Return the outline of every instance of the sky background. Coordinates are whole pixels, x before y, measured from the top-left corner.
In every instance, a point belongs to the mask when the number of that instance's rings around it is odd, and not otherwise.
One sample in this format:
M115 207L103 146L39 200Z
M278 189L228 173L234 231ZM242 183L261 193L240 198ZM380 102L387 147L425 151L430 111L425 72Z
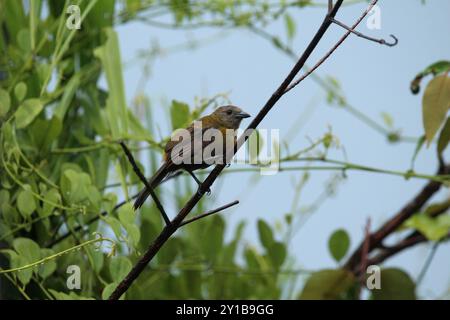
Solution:
M350 104L369 117L382 123L381 112L387 112L393 117L395 126L408 136L422 136L421 95L413 96L409 89L410 82L417 73L436 60L449 59L450 1L430 0L424 6L420 0L398 0L394 1L379 1L381 12L381 30L368 30L364 21L358 29L367 34L388 39L390 34L396 35L400 41L397 47L389 48L351 36L317 72L321 76L331 75L338 79ZM194 97L205 97L229 91L232 103L255 115L291 69L294 62L267 41L244 29L232 29L221 35L219 39L195 49L167 55L152 64L151 76L143 91L150 97L158 126L164 135L171 134L166 115L168 104L173 98L193 105ZM415 179L406 180L400 177L353 171L339 187L336 196L326 200L308 220L292 240L289 251L296 261L296 266L308 269L332 268L336 266L327 249L328 236L339 227L347 230L351 237L351 251L360 243L368 216L372 219L372 230L378 227L402 207L423 187L426 181ZM345 111L328 105L323 91L311 78L281 99L259 127L267 129L279 129L282 141L289 129L309 107L312 111L290 144L292 152L309 146L308 138L319 139L330 127L344 147L349 161L379 168L405 171L409 169L415 145L411 143L389 144L384 136L364 124ZM245 237L250 244L258 245L256 222L260 217L272 224L282 221L284 214L290 211L294 192L294 184L303 173L283 172L272 176L261 177L256 184L249 173L223 175L213 187L214 200L217 206L238 199L242 202L224 214L230 232L241 219L248 220ZM142 72L142 64L128 64L140 50L148 49L155 38L163 48L183 43L188 39L203 39L217 36L219 29L207 28L187 32L182 30L165 30L138 23L132 23L118 28L124 70L127 98L130 103L136 92ZM440 246L425 278L418 290L419 296L431 298L440 297L450 288L450 243ZM297 25L297 33L293 41L294 51L301 53L322 21L325 9L312 8L289 10ZM431 244L424 244L396 256L385 263L389 266L401 266L415 279L419 273L431 248ZM333 173L313 171L300 199L299 207L308 205L316 199ZM344 31L333 25L308 62L311 66L334 44ZM433 174L436 169L435 149L432 147L421 152L415 166L417 172ZM367 6L360 4L340 9L338 19L351 25ZM283 21L267 26L266 31L284 37L286 33ZM332 152L331 157L342 159L342 152ZM435 200L448 196L448 190L440 193Z

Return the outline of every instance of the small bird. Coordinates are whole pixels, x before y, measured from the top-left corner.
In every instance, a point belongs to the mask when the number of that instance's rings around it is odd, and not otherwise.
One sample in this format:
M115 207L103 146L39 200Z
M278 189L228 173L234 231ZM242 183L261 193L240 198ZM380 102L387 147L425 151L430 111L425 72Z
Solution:
M204 139L203 135L210 129L217 129L216 132L221 132L223 145L219 153L212 153L213 158L217 158L221 157L225 154L227 137L231 133L233 136L233 144L236 138L236 131L239 127L242 120L251 116L238 107L231 105L226 105L218 108L211 114L201 118L189 126L185 131L190 137L189 141L171 139L166 145L162 165L148 181L150 186L154 189L161 183L163 179L171 175L180 170L186 170L199 185L202 184L192 171L206 168L213 164L209 159L204 159L203 154L206 147L215 141L214 139ZM135 211L142 206L150 194L150 191L146 186L139 194L134 204ZM201 130L196 129L200 124ZM200 162L194 161L200 158ZM201 140L196 142L196 138ZM179 161L181 160L191 160L189 161Z

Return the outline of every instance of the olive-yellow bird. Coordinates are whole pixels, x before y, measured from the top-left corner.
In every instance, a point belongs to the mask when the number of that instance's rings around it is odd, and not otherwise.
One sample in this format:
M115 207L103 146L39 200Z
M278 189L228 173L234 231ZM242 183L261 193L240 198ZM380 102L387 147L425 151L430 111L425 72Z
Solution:
M225 134L228 134L227 129L235 130L239 128L242 119L250 117L248 113L242 111L239 107L229 105L218 108L212 113L199 119L195 125L193 124L186 128L186 132L190 135L191 141L187 147L185 140L177 141L171 140L166 144L163 163L153 176L148 180L149 184L152 188L156 188L164 178L179 170L186 170L195 180L199 185L200 182L193 173L194 170L206 168L212 164L211 161L204 160L203 155L204 148L215 140L208 140L198 136L197 132L204 133L209 129L216 129L223 135L223 150L225 150L225 146L227 139ZM150 191L145 187L138 196L134 204L135 210L141 207L150 194ZM174 161L174 154L178 155L181 148L184 158L189 157L191 161L185 161L181 163ZM201 131L194 130L196 125L201 125ZM200 143L195 143L194 140L199 138L202 139ZM196 163L195 159L201 159L200 163ZM235 140L235 131L232 131Z

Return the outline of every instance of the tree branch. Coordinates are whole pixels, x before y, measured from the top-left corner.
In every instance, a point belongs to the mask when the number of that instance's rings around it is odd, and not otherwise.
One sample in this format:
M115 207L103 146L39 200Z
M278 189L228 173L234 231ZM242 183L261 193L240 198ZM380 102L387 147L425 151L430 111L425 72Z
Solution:
M126 155L134 171L139 178L143 183L148 190L163 218L166 224L170 224L170 220L167 215L162 205L154 191L141 171L137 165L135 160L133 156L123 141L120 141L119 143Z
M375 232L370 235L369 253L375 249L379 248L383 248L382 241L394 232L410 217L420 211L420 210L429 199L439 190L442 185L442 182L430 181L423 189L392 218L388 221ZM413 232L412 234L396 245L385 249L379 255L372 259L368 259L370 264L377 264L396 253L406 248L421 242L426 241L425 237L417 232ZM364 248L364 241L353 253L345 265L344 267L357 275L360 271L358 267L361 262L361 255ZM444 175L450 173L450 163L438 170L438 175Z

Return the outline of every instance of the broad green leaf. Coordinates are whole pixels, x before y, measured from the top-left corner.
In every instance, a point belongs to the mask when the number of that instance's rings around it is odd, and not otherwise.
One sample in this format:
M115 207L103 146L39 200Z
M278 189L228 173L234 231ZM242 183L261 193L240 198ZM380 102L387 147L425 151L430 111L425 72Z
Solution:
M140 236L140 232L139 228L135 225L135 213L130 202L120 208L118 213L119 219L131 239L131 243L133 246L137 246L139 242Z
M70 203L79 203L84 201L89 198L89 188L91 185L91 181L90 176L83 172L78 172L72 169L68 169L64 171L61 180L61 188L63 197Z
M270 249L272 245L274 242L273 232L269 225L263 220L259 219L257 223L260 241L262 244L266 249Z
M375 289L371 291L372 295L375 300L416 300L415 289L415 284L412 280L407 273L399 269L393 268L389 269L382 269L380 275L381 285L381 289Z
M27 238L16 238L13 242L13 246L14 250L18 253L19 256L23 257L26 261L27 264L29 264L37 261L40 260L41 256L39 245L32 240Z
M92 267L97 274L100 273L103 267L104 263L104 254L101 250L97 249L93 246L89 246L86 250L89 255L89 262Z
M44 279L48 278L49 276L55 272L57 266L56 261L57 260L50 260L39 266L39 270L38 273L41 278ZM42 249L41 250L41 259L48 257L54 254L54 251L50 249L44 248Z
M36 210L36 203L30 187L29 185L26 185L24 190L21 190L18 195L17 200L17 206L20 212L24 218L30 217L32 213Z
M14 91L14 93L16 98L18 102L20 102L26 97L27 91L27 86L24 82L20 82L15 86Z
M440 240L447 235L450 229L450 223L449 219L447 215L442 215L438 217L433 218L425 214L417 214L407 220L404 224L405 227L413 228L417 230L421 233L428 239L434 241Z
M31 44L30 46L31 40L31 36L29 30L26 28L24 28L20 30L17 35L17 42L19 47L25 54L30 52L31 50Z
M45 201L43 202L43 206L41 211L40 214L42 217L46 217L50 215L55 207L55 205L59 205L61 202L61 196L58 190L55 189L51 189L46 192L44 197Z
M347 291L348 291L355 282L354 275L349 271L342 269L333 270L333 268L314 272L308 279L298 299L309 300L331 300L342 299Z
M128 203L124 205L119 209L118 214L120 222L125 225L128 224L134 224L135 222L135 213L134 211L131 203Z
M62 128L62 123L60 119L55 116L53 116L51 120L38 119L30 126L32 137L35 143L36 148L40 150L45 148L48 149L50 148L52 142L58 137L61 132Z
M6 115L10 108L11 100L9 95L8 92L0 88L0 117Z
M174 100L173 99L170 109L171 120L173 129L183 128L187 126L189 123L190 119L190 115L189 106L185 103Z
M268 251L268 254L274 267L277 269L282 266L287 256L287 251L286 247L283 243L279 242L274 242Z
M435 77L433 80L431 80L426 89L424 94L422 106L423 110L423 122L428 145L430 144L437 131L445 120L450 104L450 77L444 75Z
M132 264L130 260L126 257L120 256L121 257L117 257L110 259L109 268L110 274L113 281L118 282L122 281L125 276L130 272L132 268Z
M113 231L116 237L116 238L120 240L122 237L121 230L121 226L120 221L113 217L109 216L106 216L103 218Z
M116 32L109 28L105 30L108 38L105 44L94 51L96 57L100 59L105 72L108 85L109 93L106 105L107 118L113 138L118 138L127 134L128 132L128 124L127 107L124 87L121 58L118 37Z
M18 272L17 275L20 281L23 285L27 285L31 279L33 274L33 271L30 267L29 269L25 269ZM24 257L19 254L20 255L16 255L11 258L11 268L18 268L26 265L31 263Z
M334 233L330 236L328 243L328 245L330 253L334 259L338 262L345 256L349 248L350 244L350 239L348 234L345 230L341 229L334 231Z
M33 99L27 99L20 105L15 114L15 119L17 128L24 128L28 126L39 114L43 109L44 105L42 103L39 99Z
M450 140L450 117L448 117L446 122L440 134L438 141L438 145L437 150L438 148L438 154L442 154L443 152L447 147Z
M92 9L90 13L87 17L87 21L91 27L99 28L103 28L112 25L114 16L115 0L99 0Z

